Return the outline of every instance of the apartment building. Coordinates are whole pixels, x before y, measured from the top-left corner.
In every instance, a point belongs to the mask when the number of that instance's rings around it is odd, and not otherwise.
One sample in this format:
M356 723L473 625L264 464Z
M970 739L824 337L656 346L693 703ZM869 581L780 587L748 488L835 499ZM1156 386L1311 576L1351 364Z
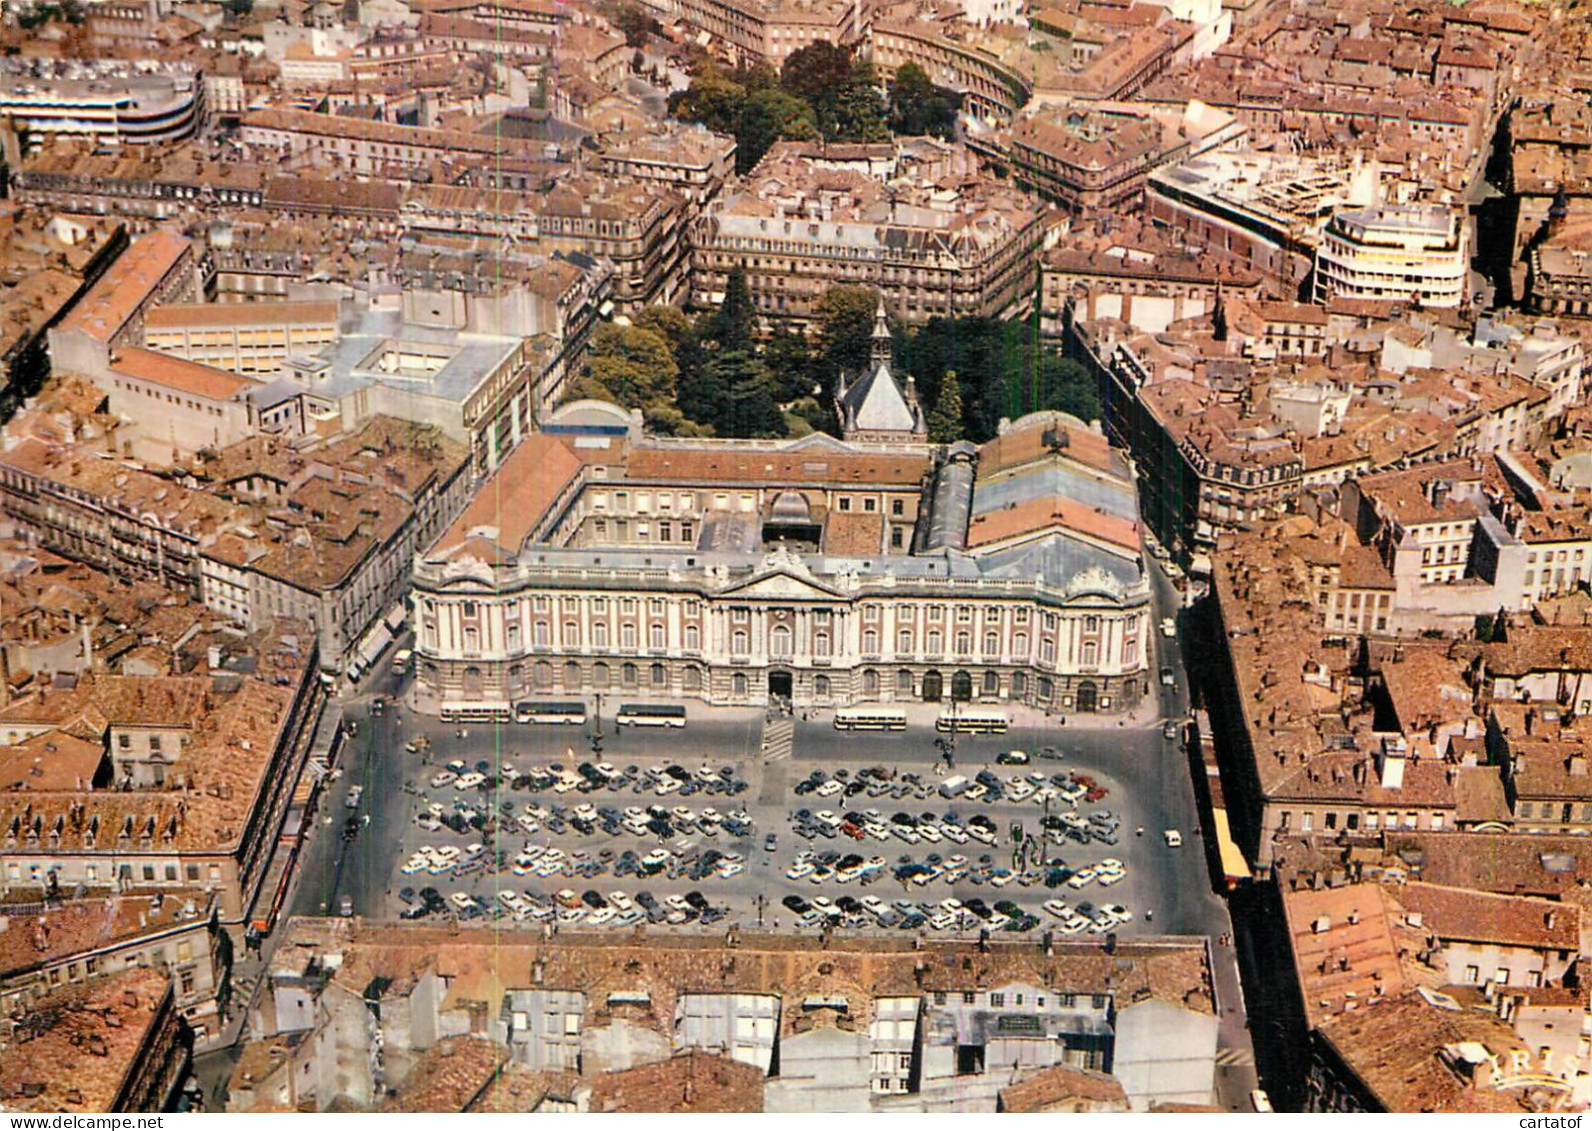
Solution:
M307 301L303 302L211 304L165 304L152 310L145 319L144 344L148 349L240 375L267 380L277 375L287 357L316 354L336 340L338 329L338 304L334 301Z
M693 301L713 306L722 300L728 271L741 266L760 315L798 325L814 318L817 302L830 287L845 283L878 289L892 313L914 325L935 317L995 317L1025 309L1037 286L1036 260L1050 219L1030 198L978 173L968 151L922 138L895 147L850 147L827 150L817 143L778 142L752 172L710 204L693 229L691 285ZM946 177L960 181L956 190L945 190Z
M861 0L678 0L677 11L679 20L710 37L709 44L737 64L767 63L778 69L791 54L818 41L844 47L857 42L865 32L869 9Z

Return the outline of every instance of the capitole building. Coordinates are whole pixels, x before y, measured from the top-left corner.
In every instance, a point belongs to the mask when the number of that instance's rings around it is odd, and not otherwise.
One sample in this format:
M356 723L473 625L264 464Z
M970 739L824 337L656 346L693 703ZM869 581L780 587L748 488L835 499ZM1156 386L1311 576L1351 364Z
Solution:
M840 439L816 433L795 441L668 439L644 435L638 415L592 400L559 408L509 456L444 535L415 561L413 594L418 708L618 694L638 701L692 699L720 705L758 705L785 698L802 707L945 700L1026 704L1064 713L1129 710L1148 690L1151 614L1133 483L1122 457L1092 428L1062 413L1035 414L1010 423L988 444L927 445L914 416L898 411L909 395L877 359L863 384L883 406L854 405L858 429ZM901 437L881 440L880 422L901 415Z

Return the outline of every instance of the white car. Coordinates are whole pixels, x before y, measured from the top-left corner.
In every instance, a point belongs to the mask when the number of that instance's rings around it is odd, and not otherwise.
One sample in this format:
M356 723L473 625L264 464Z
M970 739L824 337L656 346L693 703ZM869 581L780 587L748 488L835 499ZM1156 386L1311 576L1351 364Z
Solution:
M977 825L969 825L966 830L970 836L984 844L993 846L996 842L996 837L993 831Z
M658 781L654 791L659 797L672 795L680 789L680 782L672 777L664 777Z
M1070 907L1064 901L1057 899L1047 900L1042 906L1045 912L1058 919L1065 920L1072 914Z
M517 827L523 832L528 835L534 835L540 830L540 824L536 820L528 815L521 815L516 820Z
M621 912L628 912L635 907L634 901L625 893L621 891L610 892L607 898L611 905Z
M966 844L970 838L966 830L954 823L945 823L940 826L940 831L946 839L958 844Z
M666 865L672 854L667 849L657 848L644 855L641 860L642 866L650 868Z
M518 912L524 905L524 900L517 892L507 890L497 892L497 901L511 912Z
M1098 910L1097 916L1109 916L1119 924L1125 924L1133 919L1133 913L1121 905L1103 905Z
M449 896L449 900L457 909L462 910L474 905L474 899L468 894L461 891L455 891Z
M1006 799L1014 803L1019 803L1025 800L1035 792L1034 786L1025 780L1020 778L1012 781L1005 790Z
M1084 916L1073 913L1059 924L1059 929L1066 935L1074 935L1089 929L1092 924L1090 920Z
M586 924L593 926L603 926L615 918L618 913L613 907L606 907L590 911L586 916Z
M431 857L417 854L409 859L400 869L402 875L412 875L428 869L431 863Z
M963 910L963 905L961 901L953 897L949 897L941 901L938 906L946 913L957 914Z
M432 788L442 788L457 781L457 775L447 770L442 770L432 776L429 783Z
M688 909L690 905L682 894L673 894L664 898L663 904L673 910L684 910Z
M472 772L459 777L454 783L455 790L462 791L480 786L486 779L484 774Z
M1097 878L1097 871L1090 866L1077 870L1067 881L1068 886L1075 889L1081 889Z
M860 903L868 912L877 916L887 910L887 905L881 899L876 896L866 896L861 898Z
M929 919L928 924L931 929L938 931L953 929L957 923L957 916L946 912L942 912Z
M836 909L833 901L826 897L822 896L815 896L810 901L813 907L827 914Z
M911 844L916 844L921 839L916 829L911 826L897 824L892 826L893 834L905 842Z
M921 823L915 827L918 834L924 841L931 843L939 843L943 838L943 833L939 826L927 823Z
M865 833L874 839L884 841L889 840L891 836L891 826L883 823L871 821L864 826Z
M578 819L590 822L596 821L598 816L595 806L588 803L583 803L575 807L574 812L574 816Z
M1096 883L1103 887L1109 887L1121 882L1125 879L1125 871L1112 871L1097 869L1096 876Z
M842 792L844 788L844 784L837 780L831 779L823 783L814 791L817 796L824 797L831 797Z
M443 827L440 819L437 815L430 813L416 814L415 822L423 831L436 831Z
M1172 618L1168 617L1163 619L1160 623L1160 627L1162 635L1167 638L1175 638L1176 634L1176 621Z
M1163 834L1167 846L1174 848L1180 847L1183 843L1181 833L1175 829L1166 829Z
M745 866L738 862L722 862L716 867L716 872L719 877L725 879L729 879L745 871Z
M794 881L803 879L813 874L815 870L813 864L807 861L799 861L790 868L785 874L787 879Z
M813 815L815 820L832 828L838 828L842 822L840 818L832 811L822 810Z

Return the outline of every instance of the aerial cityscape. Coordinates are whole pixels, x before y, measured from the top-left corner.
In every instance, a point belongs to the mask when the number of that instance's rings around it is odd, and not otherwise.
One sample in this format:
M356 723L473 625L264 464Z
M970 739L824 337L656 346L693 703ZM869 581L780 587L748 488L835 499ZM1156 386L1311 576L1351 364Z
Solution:
M1592 1103L1592 2L1557 0L7 0L0 39L0 1113L1579 1113Z

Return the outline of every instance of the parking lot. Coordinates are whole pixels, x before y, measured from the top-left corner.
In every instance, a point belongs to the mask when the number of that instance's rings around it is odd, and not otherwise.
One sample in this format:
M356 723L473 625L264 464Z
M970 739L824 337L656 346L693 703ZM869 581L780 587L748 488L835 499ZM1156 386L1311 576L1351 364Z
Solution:
M371 715L368 698L346 706L360 727L329 810L349 839L301 890L299 909L525 928L656 926L686 931L735 923L805 930L912 931L972 938L979 930L1068 934L1203 931L1205 876L1197 845L1172 848L1164 834L1192 832L1192 803L1180 754L1156 718L1059 726L1032 712L1016 712L1007 735L957 735L953 750L933 728L934 708L913 708L906 733L839 733L828 713L796 721L788 758L764 761L762 712L693 707L685 730L603 728L601 753L592 752L595 719L584 728L509 724L458 729L406 711L395 694L384 713ZM363 790L355 808L345 808L348 785Z

